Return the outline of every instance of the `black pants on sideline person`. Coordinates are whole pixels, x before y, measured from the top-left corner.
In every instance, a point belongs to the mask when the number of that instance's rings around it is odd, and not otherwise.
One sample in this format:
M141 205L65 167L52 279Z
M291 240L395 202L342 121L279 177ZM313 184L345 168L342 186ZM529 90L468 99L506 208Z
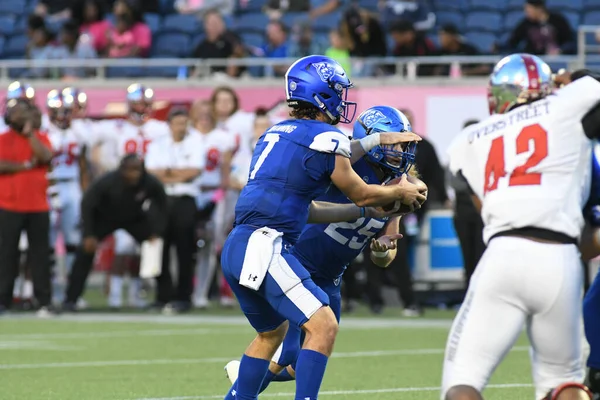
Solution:
M66 304L71 306L75 304L84 291L86 282L89 274L92 269L95 252L87 252L83 247L83 242L77 249L76 255L69 277L65 300ZM134 221L114 221L98 218L94 222L94 232L91 234L97 239L99 243L106 237L118 229L125 229L139 244L149 238L153 232L151 218L149 215L141 219Z
M34 296L40 306L48 306L51 302L51 283L49 233L49 212L29 213L23 213L0 210L0 308L9 308L12 301L14 283L19 271L19 261L20 257L19 244L21 233L24 229L28 239L27 262L31 270L34 289Z
M164 246L161 275L157 279L157 289L156 300L159 305L165 304L175 301L181 304L185 309L190 307L193 287L194 256L197 250L195 237L197 209L195 199L189 196L168 196L167 225L163 236ZM174 289L170 268L171 254L170 249L173 245L176 251L178 268L177 285Z
M484 225L479 213L473 207L473 210L468 209L464 210L457 208L454 215L454 226L460 243L463 260L465 276L465 293L468 288L470 280L481 257L486 247L483 241L483 231Z

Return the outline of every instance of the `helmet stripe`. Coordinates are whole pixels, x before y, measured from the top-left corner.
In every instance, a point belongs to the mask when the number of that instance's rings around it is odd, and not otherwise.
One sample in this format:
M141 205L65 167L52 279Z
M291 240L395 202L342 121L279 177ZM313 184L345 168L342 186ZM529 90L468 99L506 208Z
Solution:
M536 90L536 91L540 89L540 76L537 65L534 59L529 55L521 55L525 65L528 77L527 87L531 90Z

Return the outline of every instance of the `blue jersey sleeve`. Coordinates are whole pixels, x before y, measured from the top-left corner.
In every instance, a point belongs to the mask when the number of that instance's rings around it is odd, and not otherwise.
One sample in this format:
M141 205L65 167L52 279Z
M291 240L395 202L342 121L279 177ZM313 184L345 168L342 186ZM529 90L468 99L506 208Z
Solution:
M335 154L316 152L311 152L306 155L304 162L304 168L308 175L314 180L318 181L324 178L328 178L332 174L335 167Z
M600 143L594 143L594 150L592 154L592 180L590 190L590 196L588 201L584 210L584 215L588 223L594 227L600 227Z

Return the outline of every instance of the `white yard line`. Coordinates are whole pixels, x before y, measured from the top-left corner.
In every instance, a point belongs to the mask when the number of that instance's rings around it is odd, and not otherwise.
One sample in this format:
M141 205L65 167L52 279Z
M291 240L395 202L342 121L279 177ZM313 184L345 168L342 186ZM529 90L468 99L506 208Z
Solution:
M0 340L17 338L20 339L74 339L117 338L124 338L144 336L148 337L157 336L183 336L188 335L227 334L248 334L249 331L240 330L239 328L229 328L215 329L201 328L199 329L168 329L146 330L103 331L93 332L61 333L34 333L12 334L0 334Z
M214 364L225 363L240 356L225 357L188 359L165 359L131 360L95 361L73 362L38 363L24 364L0 364L0 370L42 369L53 368L73 368L96 367L129 366L156 365L197 364ZM445 349L403 349L401 350L388 350L334 353L332 357L337 358L380 357L401 356L428 355L442 355ZM529 347L514 347L512 351L527 351Z
M404 387L400 388L377 389L365 390L356 390L334 391L323 391L319 393L319 397L324 396L335 396L367 394L399 393L406 392L433 392L440 391L441 387ZM138 398L134 400L197 400L222 399L225 393L217 395L197 396L163 397L159 398ZM518 383L516 384L496 384L488 385L487 388L503 389L524 388L528 388L533 386L532 384L522 383L523 384ZM261 394L261 398L266 397L286 397L290 398L294 396L294 393L267 393Z

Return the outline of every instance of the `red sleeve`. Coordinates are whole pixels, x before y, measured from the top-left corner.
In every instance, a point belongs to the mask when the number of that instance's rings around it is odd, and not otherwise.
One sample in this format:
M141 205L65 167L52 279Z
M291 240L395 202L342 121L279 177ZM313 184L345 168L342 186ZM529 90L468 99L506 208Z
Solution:
M52 145L49 139L47 134L39 131L36 134L39 140L46 146L50 149L52 150Z

